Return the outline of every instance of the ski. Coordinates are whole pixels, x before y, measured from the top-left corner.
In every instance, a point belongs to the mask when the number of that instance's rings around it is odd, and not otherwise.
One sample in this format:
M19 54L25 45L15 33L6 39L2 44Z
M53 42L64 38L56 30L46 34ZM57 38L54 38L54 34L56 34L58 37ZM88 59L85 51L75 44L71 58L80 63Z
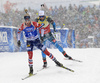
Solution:
M41 71L50 67L49 65L48 67L44 67L38 70L37 71L37 72Z
M73 61L82 62L82 61L74 59L72 59Z
M24 80L31 77L36 75L38 73L34 73L34 74L29 75L21 79Z
M72 72L73 72L75 71L67 67L63 66L60 67L62 68L63 68ZM59 67L61 66L57 66Z
M78 62L82 62L82 61L74 59L70 59L64 58L64 60L70 60Z

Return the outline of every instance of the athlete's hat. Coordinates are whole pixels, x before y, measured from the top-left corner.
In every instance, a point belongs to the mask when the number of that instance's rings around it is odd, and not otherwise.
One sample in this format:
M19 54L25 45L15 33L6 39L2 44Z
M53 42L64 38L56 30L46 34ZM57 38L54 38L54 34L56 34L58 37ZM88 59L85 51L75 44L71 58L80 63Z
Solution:
M39 16L44 16L44 11L42 10L39 11Z
M25 9L25 13L26 13L24 16L25 21L26 20L30 19L30 15L27 13L28 11L29 10Z

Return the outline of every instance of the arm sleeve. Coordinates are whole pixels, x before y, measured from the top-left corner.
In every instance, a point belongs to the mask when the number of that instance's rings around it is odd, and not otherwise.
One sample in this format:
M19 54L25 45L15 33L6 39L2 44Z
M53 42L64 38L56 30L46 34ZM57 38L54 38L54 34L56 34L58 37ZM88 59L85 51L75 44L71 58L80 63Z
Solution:
M44 29L41 29L41 35L43 38L44 34Z
M20 36L21 32L23 29L24 25L22 24L18 31L18 42L20 40Z
M49 16L47 20L47 21L53 25L53 28L55 32L56 30L56 24Z
M20 33L18 33L18 42L20 39Z
M56 30L56 25L54 21L53 24L52 23L54 30L55 32Z

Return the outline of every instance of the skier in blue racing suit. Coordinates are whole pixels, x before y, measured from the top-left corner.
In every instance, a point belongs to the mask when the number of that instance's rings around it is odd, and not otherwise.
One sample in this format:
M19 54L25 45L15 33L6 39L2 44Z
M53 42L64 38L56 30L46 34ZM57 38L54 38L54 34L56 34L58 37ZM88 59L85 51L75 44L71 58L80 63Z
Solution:
M53 36L50 30L50 24L52 24L54 29L54 33L56 31L55 28L56 30L56 25L54 21L49 17L44 15L44 11L42 10L40 10L39 13L39 17L34 20L40 24L44 24L44 25L40 30L39 28L40 38L44 45L45 45L46 41L48 40L61 52L66 58L71 59L73 58L68 55L67 54L63 49L57 42ZM43 61L44 63L43 67L47 67L46 55L42 52Z

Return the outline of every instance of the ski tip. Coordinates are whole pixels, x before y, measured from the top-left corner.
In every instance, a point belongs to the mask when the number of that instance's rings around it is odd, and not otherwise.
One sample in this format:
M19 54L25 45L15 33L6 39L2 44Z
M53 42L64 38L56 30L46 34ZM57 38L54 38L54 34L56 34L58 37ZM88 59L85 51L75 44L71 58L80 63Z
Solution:
M74 59L72 59L73 61L82 62L82 61Z
M24 80L23 77L22 80Z
M74 70L71 70L71 72L74 72Z
M74 59L70 59L64 58L64 60L70 60L78 62L84 62L79 60Z

